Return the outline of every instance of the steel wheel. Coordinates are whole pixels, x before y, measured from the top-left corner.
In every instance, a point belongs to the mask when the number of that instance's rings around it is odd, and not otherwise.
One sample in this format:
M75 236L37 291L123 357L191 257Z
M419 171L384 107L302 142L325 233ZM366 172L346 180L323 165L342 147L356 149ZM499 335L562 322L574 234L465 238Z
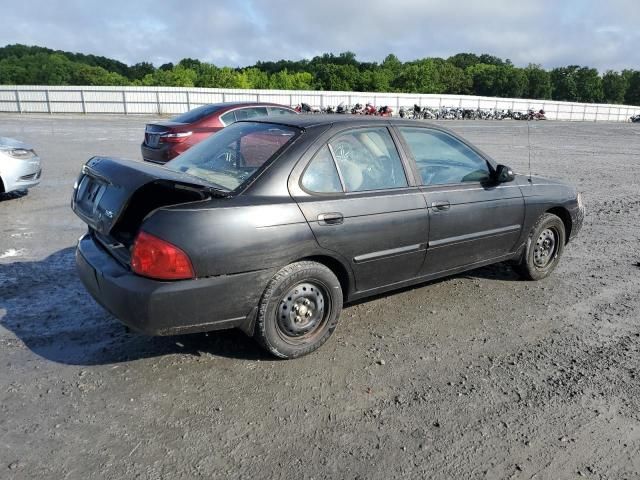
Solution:
M555 257L557 252L558 240L558 232L551 228L545 228L540 234L536 241L533 254L534 254L534 263L537 268L546 268Z
M282 339L290 343L297 343L308 340L321 330L327 318L326 312L331 311L330 299L325 286L315 282L305 282L294 286L281 298L277 314L277 321L278 333Z
M269 282L260 301L254 333L255 339L268 351L278 358L296 358L316 350L332 335L338 323L343 300L342 287L338 279L331 269L324 265L313 261L300 261L288 265L279 270Z
M520 260L514 267L519 274L524 278L530 280L540 280L550 275L556 267L563 252L566 236L566 230L563 221L556 215L549 213L543 213L531 230L525 246L525 250Z

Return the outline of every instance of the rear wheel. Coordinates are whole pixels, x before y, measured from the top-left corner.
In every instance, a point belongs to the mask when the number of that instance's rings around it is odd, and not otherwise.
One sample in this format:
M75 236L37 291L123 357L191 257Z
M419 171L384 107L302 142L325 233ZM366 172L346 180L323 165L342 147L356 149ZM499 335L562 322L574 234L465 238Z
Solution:
M524 278L530 280L539 280L544 278L551 274L556 267L563 252L565 241L565 226L561 219L555 215L548 213L544 213L540 218L530 232L523 257L519 264L515 266L516 271Z
M343 301L341 285L331 270L319 263L308 261L292 263L280 270L269 283L261 299L255 330L256 340L270 353L280 358L296 358L316 350L330 337L337 325Z

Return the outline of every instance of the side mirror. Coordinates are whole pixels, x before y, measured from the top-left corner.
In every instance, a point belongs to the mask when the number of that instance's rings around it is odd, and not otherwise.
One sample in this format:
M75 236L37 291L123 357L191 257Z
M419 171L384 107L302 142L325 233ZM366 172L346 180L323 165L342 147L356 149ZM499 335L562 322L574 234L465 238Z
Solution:
M499 183L504 183L512 181L515 179L515 175L513 171L510 167L501 164L496 167L494 174L494 179Z

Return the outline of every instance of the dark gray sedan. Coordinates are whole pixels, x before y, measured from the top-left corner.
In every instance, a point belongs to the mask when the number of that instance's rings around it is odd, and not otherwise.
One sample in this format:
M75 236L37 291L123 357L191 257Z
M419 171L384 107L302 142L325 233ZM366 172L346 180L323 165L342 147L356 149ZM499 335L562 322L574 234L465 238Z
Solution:
M150 335L164 335L238 327L256 338L262 346L277 357L292 358L311 352L324 343L336 328L343 303L498 262L510 261L523 278L537 280L553 272L566 245L580 230L584 213L581 198L575 188L555 180L517 175L447 129L421 122L350 116L286 116L235 123L163 166L95 156L83 168L73 193L72 208L90 227L77 246L77 264L80 277L92 296L126 325Z

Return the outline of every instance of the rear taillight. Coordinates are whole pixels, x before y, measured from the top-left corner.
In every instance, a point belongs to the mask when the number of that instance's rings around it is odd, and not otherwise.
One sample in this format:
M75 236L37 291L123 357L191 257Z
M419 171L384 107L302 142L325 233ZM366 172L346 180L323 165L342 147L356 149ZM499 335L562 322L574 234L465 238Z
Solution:
M160 142L167 143L180 143L184 141L191 136L193 132L178 132L176 133L167 133L160 136Z
M131 266L134 272L140 275L151 278L162 280L177 280L194 278L195 276L191 262L188 256L180 249L172 244L145 232L141 231L135 239L131 253Z

